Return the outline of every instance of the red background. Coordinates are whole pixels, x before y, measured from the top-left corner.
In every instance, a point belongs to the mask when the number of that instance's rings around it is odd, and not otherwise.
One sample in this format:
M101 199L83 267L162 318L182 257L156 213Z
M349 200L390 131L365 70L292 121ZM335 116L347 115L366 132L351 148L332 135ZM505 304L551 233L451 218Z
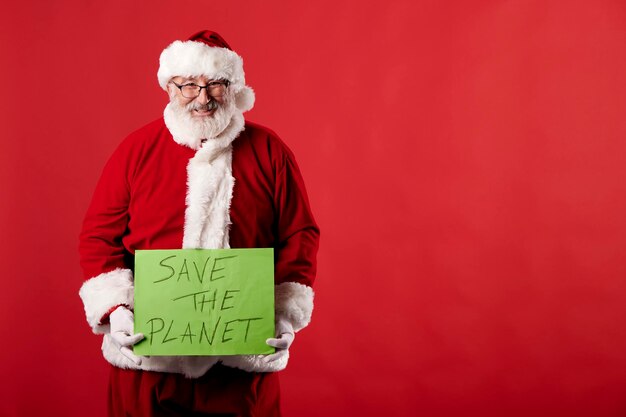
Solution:
M298 158L322 232L314 323L296 337L291 364L282 376L283 408L288 416L621 416L626 414L626 296L624 250L626 242L626 4L622 1L316 1L312 2L90 1L38 1L4 3L0 19L2 100L0 111L2 135L0 154L2 283L0 310L0 416L104 416L108 367L99 354L100 338L90 334L77 293L81 280L76 247L81 220L104 161L127 133L160 116L167 99L156 80L159 53L169 43L206 27L217 31L244 57L248 82L257 92L257 105L248 118L273 128L292 148Z

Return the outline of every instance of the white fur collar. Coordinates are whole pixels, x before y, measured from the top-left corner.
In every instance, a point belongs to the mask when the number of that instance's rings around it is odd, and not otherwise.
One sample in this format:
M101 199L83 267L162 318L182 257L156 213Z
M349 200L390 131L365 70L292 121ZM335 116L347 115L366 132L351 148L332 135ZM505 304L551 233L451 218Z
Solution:
M182 248L202 248L206 249L229 248L229 242L228 229L230 225L230 204L235 181L232 175L232 142L244 128L244 120L243 115L239 113L233 117L228 127L216 138L207 140L189 161L187 168L188 175L187 179L188 187L186 200L185 225Z

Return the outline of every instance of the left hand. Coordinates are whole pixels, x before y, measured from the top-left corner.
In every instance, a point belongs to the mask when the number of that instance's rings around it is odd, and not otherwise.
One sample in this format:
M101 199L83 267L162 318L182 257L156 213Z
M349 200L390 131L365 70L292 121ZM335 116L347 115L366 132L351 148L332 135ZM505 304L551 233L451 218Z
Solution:
M272 354L265 356L263 360L268 363L276 361L280 359L284 356L288 355L288 350L295 338L295 333L292 324L288 321L280 318L276 324L276 338L270 338L266 340L267 345L276 348L276 352Z
M144 339L144 335L140 333L134 334L134 313L124 306L118 306L110 315L110 334L113 342L124 356L133 362L138 366L142 364L142 357L134 354L132 347L141 340Z

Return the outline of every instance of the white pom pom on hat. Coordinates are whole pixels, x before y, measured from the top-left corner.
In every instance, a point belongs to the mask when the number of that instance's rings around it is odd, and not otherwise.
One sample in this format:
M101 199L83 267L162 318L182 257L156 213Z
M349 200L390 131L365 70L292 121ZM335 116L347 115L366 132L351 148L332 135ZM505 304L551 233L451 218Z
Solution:
M157 75L160 86L166 91L169 80L177 76L190 77L205 76L211 79L229 80L231 88L234 92L237 107L243 112L250 110L254 106L255 96L253 90L245 84L245 75L243 69L243 59L237 54L232 49L218 33L206 29L193 35L186 41L177 40L164 49L160 56L160 65Z

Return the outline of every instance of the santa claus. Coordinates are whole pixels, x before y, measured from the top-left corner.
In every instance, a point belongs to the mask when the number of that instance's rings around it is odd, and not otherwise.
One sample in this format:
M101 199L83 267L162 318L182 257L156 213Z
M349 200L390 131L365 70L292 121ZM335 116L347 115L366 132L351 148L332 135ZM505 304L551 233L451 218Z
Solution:
M275 372L285 368L295 333L309 324L313 307L312 284L315 276L319 231L311 212L303 181L292 153L271 130L244 120L243 113L253 107L255 95L245 82L242 60L217 33L202 30L185 41L174 41L161 53L158 80L170 99L162 117L132 133L120 144L105 166L84 221L80 239L80 257L86 280L80 290L88 322L96 334L104 334L102 349L105 358L111 365L109 397L109 415L139 416L207 414L249 416L280 416L278 376ZM133 331L134 287L133 283L134 253L137 249L230 248L275 248L275 297L276 337L267 340L267 344L277 349L272 355L140 357L134 354L132 348L144 336Z

